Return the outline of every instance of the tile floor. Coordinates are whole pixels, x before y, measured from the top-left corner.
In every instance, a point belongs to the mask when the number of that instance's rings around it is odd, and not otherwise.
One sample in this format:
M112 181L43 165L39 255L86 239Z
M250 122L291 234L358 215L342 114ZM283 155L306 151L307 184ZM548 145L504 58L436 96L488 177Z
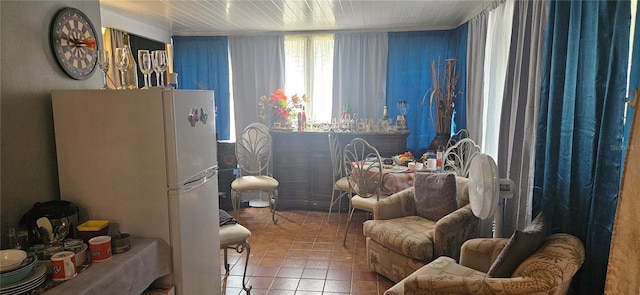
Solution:
M248 285L252 285L251 295L310 294L382 294L395 283L368 269L366 258L365 239L362 233L362 223L367 217L367 212L356 212L349 228L346 247L342 244L346 222L347 213L332 213L330 222L327 222L327 211L277 211L278 224L272 224L271 214L268 208L241 208L239 222L251 231L252 235L248 240L252 248L247 270ZM225 277L222 249L220 253L222 280L222 294L229 295L246 294L242 289L242 275L246 253L239 254L231 249L228 254L231 267L229 275ZM235 217L235 212L229 212Z

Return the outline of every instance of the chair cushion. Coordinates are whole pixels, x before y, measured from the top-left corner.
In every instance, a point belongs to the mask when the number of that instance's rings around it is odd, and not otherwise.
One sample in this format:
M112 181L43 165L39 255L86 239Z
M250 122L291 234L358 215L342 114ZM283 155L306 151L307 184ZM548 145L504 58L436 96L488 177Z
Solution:
M435 221L428 220L418 216L407 216L398 218L386 220L369 220L365 222L363 228L365 237L368 237L391 250L409 257L423 261L427 261L433 259L433 237L435 226Z
M349 185L348 178L346 177L342 177L335 182L335 187L343 191L349 191Z
M518 266L541 246L545 239L546 233L545 219L542 211L523 231L516 230L487 272L487 276L493 278L510 278Z
M369 212L373 212L373 208L375 204L378 200L382 200L389 196L383 195L376 195L374 194L367 198L364 198L358 195L354 195L351 199L351 206L358 209L364 210Z
M416 211L417 215L427 219L436 221L458 209L456 185L456 178L454 174L450 173L434 173L416 172L414 177L414 199L416 207Z
M236 179L231 183L231 188L238 191L245 190L261 190L276 189L280 183L272 177L260 175L262 176L243 176Z
M220 242L221 247L226 247L224 246L236 244L243 242L246 239L251 236L251 232L243 226L239 224L228 224L226 225L220 226L219 230Z

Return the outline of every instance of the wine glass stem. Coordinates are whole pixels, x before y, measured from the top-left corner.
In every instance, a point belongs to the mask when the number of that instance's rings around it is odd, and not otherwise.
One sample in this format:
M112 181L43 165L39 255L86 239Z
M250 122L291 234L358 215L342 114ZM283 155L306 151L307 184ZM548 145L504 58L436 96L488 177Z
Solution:
M124 72L126 71L120 71L121 73L121 87L122 89L126 89L125 80Z
M144 84L145 82L144 88L146 89L150 88L148 86L148 75L146 74L144 74Z
M164 76L163 72L160 72L160 76L161 84L160 86L164 86L165 82L164 84Z
M104 74L103 78L104 82L104 87L102 88L107 89L108 89L107 78L107 73L105 72L103 72Z

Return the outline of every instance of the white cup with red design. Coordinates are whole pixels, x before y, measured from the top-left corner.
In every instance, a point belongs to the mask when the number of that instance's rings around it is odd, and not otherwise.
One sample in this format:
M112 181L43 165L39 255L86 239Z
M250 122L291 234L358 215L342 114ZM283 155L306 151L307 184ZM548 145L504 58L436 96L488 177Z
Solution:
M111 242L111 236L97 236L89 240L89 246L91 253L93 262L100 262L108 260L112 257Z
M72 251L63 251L52 255L50 259L52 268L52 275L53 279L58 281L71 279L71 278L75 277L77 273L75 263L75 253Z

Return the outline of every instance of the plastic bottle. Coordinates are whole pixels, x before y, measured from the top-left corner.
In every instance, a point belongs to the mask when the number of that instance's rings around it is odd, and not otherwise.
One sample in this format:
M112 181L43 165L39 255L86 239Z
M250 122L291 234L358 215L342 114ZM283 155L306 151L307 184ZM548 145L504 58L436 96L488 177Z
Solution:
M138 69L137 64L134 58L130 45L130 39L129 35L125 33L123 39L123 47L129 49L127 50L130 62L129 65L124 73L124 81L126 89L138 89L138 79L137 75Z

